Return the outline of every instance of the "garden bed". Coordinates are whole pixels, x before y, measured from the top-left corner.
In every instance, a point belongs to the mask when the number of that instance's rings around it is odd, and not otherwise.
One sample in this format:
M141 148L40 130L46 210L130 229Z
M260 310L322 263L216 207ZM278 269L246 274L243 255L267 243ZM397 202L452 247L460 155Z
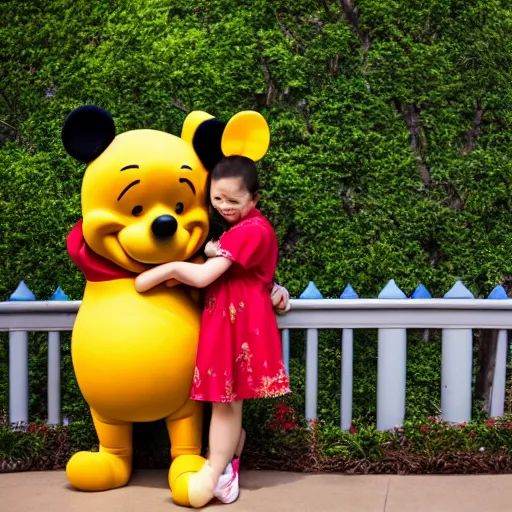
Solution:
M320 424L307 425L296 421L295 411L285 404L278 404L272 419L261 429L250 432L242 461L243 469L275 470L303 472L341 472L349 474L492 474L512 472L512 417L457 425L450 425L431 418L423 422L409 422L393 431L379 432L373 426L355 425L347 432L342 432L337 428ZM6 424L0 426L0 472L64 469L68 458L78 450L97 450L97 439L87 422L77 422L68 426L50 427L43 424L31 424L14 429ZM148 429L156 428L150 424L134 430L134 467L141 469L169 467L169 446L165 436L152 437L153 442L146 444Z

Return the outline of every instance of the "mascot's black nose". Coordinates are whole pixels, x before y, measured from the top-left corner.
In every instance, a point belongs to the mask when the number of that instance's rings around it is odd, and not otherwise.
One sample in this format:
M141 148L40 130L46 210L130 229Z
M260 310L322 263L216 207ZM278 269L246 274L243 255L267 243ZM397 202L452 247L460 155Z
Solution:
M170 215L163 215L156 218L153 222L151 228L154 235L158 238L168 238L174 235L178 227L176 219Z

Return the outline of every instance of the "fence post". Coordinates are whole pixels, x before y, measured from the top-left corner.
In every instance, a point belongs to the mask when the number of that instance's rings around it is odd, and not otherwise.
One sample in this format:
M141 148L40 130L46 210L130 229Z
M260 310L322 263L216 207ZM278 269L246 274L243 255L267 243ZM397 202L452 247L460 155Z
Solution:
M382 431L391 429L396 426L402 426L405 414L406 382L406 365L407 333L406 329L378 329L378 364L377 387L377 429ZM406 295L396 284L394 280L390 280L380 293L378 299L407 299Z
M289 377L289 369L290 347L290 336L289 329L283 329L281 334L282 342L282 354L286 372Z
M306 371L306 401L305 405L306 413L306 418L308 422L313 422L317 420L318 382L318 329L307 329ZM323 296L311 280L307 287L298 299L322 299Z
M506 372L508 345L508 330L499 330L496 349L494 373L490 403L490 417L502 417L504 414L504 408L506 389ZM488 300L510 300L503 286L497 285L488 296Z
M352 424L353 390L353 329L342 328L341 345L341 385L340 400L341 422L341 431L349 430ZM358 299L359 297L350 284L348 284L340 296L340 299Z
M459 423L471 421L472 397L473 337L472 329L448 329L442 330L442 373L441 408L443 420L448 422ZM444 295L444 299L474 299L473 294L465 287L461 281L457 281L453 287Z
M23 331L13 331L9 333L9 420L11 424L28 422L29 396L28 361L28 333Z
M48 418L47 423L50 425L56 425L60 424L61 403L61 390L60 375L61 371L60 342L60 332L48 332L48 374L47 378L48 382L47 396L48 406Z
M9 420L11 424L22 423L27 423L29 418L29 390L28 367L28 332L22 331L11 331L9 334ZM9 298L8 301L35 301L35 296L22 280L17 288Z
M50 425L58 425L61 421L61 341L59 332L48 332L48 392L47 400L48 402L48 418L47 423ZM52 301L65 301L70 300L59 286L50 299Z

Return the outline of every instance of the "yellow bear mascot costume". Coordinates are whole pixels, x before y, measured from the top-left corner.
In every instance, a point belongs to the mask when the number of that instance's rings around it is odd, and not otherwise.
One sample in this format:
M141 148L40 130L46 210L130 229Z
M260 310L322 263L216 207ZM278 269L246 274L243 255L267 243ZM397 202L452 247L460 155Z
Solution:
M202 403L189 400L199 333L201 309L191 290L175 282L169 282L144 294L136 293L133 281L138 274L154 265L172 261L198 261L200 251L208 235L207 174L225 154L242 154L256 161L267 153L269 142L269 127L260 114L250 111L238 113L226 124L204 112L196 111L187 115L180 137L159 131L145 129L130 131L116 135L112 117L104 109L90 105L76 108L67 118L62 129L63 146L72 157L87 164L81 191L82 218L67 237L68 253L87 279L85 291L72 333L72 359L79 387L90 408L100 445L99 452L78 452L70 458L66 470L68 479L75 488L86 491L100 491L123 486L129 481L132 470L132 423L165 419L170 439L172 464L169 473L169 483L174 501L179 505L194 506L194 498L187 481L205 463L201 455Z

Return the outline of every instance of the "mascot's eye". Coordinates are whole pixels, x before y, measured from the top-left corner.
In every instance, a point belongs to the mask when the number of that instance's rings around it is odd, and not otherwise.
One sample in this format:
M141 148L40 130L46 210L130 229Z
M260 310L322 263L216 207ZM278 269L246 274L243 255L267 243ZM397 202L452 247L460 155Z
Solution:
M133 208L131 213L132 213L133 216L137 216L141 215L142 211L143 211L143 207L139 205L138 205Z
M176 204L175 209L176 214L179 214L183 213L184 209L184 207L183 203L180 202Z

